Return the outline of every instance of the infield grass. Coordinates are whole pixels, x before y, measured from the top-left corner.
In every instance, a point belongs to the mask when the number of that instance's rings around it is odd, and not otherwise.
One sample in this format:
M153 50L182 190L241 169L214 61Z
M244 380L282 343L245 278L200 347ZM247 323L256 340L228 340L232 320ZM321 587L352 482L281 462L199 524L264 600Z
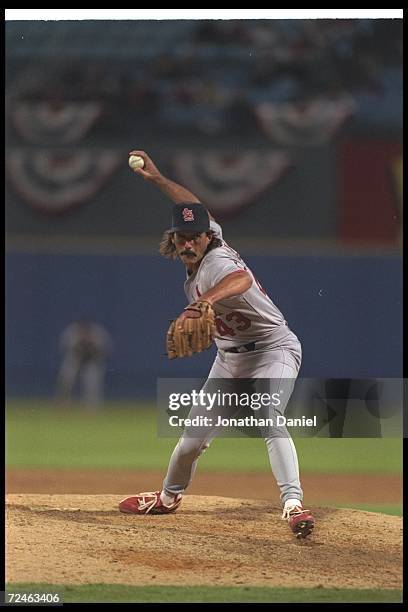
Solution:
M99 414L89 414L77 404L63 411L49 401L34 401L9 401L6 410L6 462L8 467L93 468L165 469L178 437L162 438L157 436L156 412L153 405L134 403L108 403ZM362 473L399 474L402 469L402 438L335 439L317 438L296 438L295 442L302 465L302 472L327 473ZM200 470L213 471L254 471L269 472L270 468L264 441L256 438L229 438L216 438L200 461Z
M351 509L367 511L368 512L381 513L394 516L403 516L403 509L402 504L373 503L348 503L342 502L332 507L339 508L351 508ZM332 504L328 504L328 506L332 506Z
M100 584L79 585L10 584L6 588L6 594L13 593L58 593L64 603L94 603L98 602L121 603L242 603L250 602L261 603L396 603L402 603L402 591L397 589L388 590L304 588L296 589L286 588L248 587L156 586L134 587L136 586Z

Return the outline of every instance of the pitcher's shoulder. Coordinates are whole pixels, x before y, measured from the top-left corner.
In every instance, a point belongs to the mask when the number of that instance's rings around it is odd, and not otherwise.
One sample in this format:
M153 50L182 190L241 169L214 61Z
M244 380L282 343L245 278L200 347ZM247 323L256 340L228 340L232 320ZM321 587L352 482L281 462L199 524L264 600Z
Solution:
M233 264L237 266L241 269L248 269L248 268L240 255L230 247L226 244L224 242L221 246L217 247L210 251L205 255L203 263L203 267L213 266L216 265L220 265L224 267Z

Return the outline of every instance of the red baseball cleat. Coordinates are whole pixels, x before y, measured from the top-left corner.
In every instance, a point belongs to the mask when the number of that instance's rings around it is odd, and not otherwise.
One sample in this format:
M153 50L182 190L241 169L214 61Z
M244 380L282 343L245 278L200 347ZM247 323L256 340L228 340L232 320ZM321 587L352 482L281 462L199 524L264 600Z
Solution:
M309 510L304 509L301 502L297 502L296 504L290 504L286 505L283 511L282 518L287 520L290 528L298 539L305 538L312 533L315 525L315 519Z
M160 498L161 491L157 491L155 492L147 492L141 493L135 496L128 497L120 501L119 506L119 510L124 513L143 515L150 514L166 514L175 512L181 503L183 495L179 494L174 498L174 502L170 505L164 505Z

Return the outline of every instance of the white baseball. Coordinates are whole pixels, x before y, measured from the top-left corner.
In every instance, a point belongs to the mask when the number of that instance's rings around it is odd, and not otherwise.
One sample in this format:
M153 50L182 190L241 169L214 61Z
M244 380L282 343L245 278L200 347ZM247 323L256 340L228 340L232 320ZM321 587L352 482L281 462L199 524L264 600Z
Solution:
M130 168L135 169L143 168L145 164L144 165L144 160L141 156L131 155L128 162L130 167Z

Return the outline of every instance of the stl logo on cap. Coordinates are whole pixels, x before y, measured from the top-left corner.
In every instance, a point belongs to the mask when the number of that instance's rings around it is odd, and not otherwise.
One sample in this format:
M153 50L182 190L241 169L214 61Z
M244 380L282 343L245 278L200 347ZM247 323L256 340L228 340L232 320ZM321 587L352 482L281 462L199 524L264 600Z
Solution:
M182 212L183 218L183 219L185 222L194 221L194 216L192 210L187 208L184 208Z

